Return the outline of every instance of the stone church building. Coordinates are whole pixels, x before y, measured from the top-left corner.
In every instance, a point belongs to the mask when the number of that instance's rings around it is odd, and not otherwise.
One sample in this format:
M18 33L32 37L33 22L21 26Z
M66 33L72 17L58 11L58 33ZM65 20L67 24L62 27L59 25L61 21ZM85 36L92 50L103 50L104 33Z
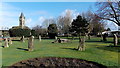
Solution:
M23 29L25 25L25 17L23 13L22 12L19 18L19 26Z
M21 13L19 19L19 26L14 26L11 28L20 28L25 29L29 29L29 27L25 26L25 17L23 13Z
M21 13L19 19L19 26L14 26L11 28L15 29L13 28L17 29L16 28L29 29L29 27L25 26L25 17L23 13ZM6 36L7 33L7 37L9 34L9 29L5 30L6 29L0 29L0 37L3 36ZM4 35L4 34L5 34L5 35Z

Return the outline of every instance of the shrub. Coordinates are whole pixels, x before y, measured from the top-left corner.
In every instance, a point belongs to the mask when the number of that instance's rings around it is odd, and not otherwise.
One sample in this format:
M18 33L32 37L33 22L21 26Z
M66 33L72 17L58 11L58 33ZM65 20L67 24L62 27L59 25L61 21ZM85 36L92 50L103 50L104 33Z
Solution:
M30 36L30 34L31 30L26 26L22 29L21 27L17 26L18 27L13 27L10 29L9 30L10 36L13 37L17 37L26 36L24 37Z
M56 24L50 24L48 28L48 34L49 38L54 39L55 37L56 35L57 37L58 31Z

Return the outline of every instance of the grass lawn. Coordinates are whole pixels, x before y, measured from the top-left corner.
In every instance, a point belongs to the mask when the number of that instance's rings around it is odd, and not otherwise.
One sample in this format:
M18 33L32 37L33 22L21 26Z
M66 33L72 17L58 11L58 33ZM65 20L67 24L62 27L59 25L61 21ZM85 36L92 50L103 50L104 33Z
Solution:
M75 50L76 47L77 49L78 44L78 40L76 39L71 42L73 43L50 43L54 40L48 39L42 39L42 40L40 43L38 39L34 40L34 51L32 52L25 51L27 50L28 41L27 40L23 43L22 43L19 41L13 41L13 44L8 48L2 48L1 46L2 50L2 66L9 66L19 61L24 60L31 58L40 57L59 57L76 58L83 59L85 60L92 61L108 66L116 66L120 65L120 63L118 63L118 56L120 53L120 47L108 47L113 45L112 40L112 38L110 38L109 37L108 42L100 42L101 38L93 38L90 40L86 40L86 51L83 51L83 52ZM4 43L3 41L2 43Z

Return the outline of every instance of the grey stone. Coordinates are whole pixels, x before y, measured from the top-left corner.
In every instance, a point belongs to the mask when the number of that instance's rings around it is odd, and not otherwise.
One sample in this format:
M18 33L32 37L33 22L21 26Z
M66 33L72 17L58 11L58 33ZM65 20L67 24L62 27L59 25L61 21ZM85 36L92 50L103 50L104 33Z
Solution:
M39 41L41 41L41 36L39 34Z
M12 44L12 41L10 37L9 40L9 44Z
M82 40L79 42L78 50L83 51L85 51L85 38L84 37L80 39Z
M34 43L33 45L34 40L34 36L31 36L28 41L28 51L33 51L34 47Z
M114 41L113 39L114 43L114 46L118 45L118 39L116 34L114 34Z
M57 36L55 36L55 40L57 40Z
M26 42L24 40L24 36L22 36L21 41L24 42Z
M5 41L4 48L9 47L8 43L8 39L6 37Z
M57 38L58 39L51 43L66 43L71 41L67 39L63 39Z

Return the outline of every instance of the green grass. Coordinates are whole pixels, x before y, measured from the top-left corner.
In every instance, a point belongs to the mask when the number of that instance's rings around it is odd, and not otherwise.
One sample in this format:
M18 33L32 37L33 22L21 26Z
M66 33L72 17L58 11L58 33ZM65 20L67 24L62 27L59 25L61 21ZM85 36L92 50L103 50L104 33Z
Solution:
M8 48L2 48L1 46L2 50L2 65L5 66L9 66L13 64L22 60L25 60L30 58L41 57L59 57L76 58L83 59L85 60L92 61L102 64L106 66L117 66L119 65L118 60L118 56L120 53L118 50L120 50L120 47L108 47L113 45L112 42L112 38L110 38L109 37L108 42L100 42L101 38L93 38L90 40L86 40L86 50L81 52L82 51L78 51L74 49L77 48L78 44L78 40L73 40L72 43L50 43L55 40L47 39L42 39L42 40L40 43L38 39L34 40L34 51L32 52L25 51L27 50L28 41L26 39L25 43L21 43L20 41L13 41L13 44ZM4 43L3 41L2 43Z

